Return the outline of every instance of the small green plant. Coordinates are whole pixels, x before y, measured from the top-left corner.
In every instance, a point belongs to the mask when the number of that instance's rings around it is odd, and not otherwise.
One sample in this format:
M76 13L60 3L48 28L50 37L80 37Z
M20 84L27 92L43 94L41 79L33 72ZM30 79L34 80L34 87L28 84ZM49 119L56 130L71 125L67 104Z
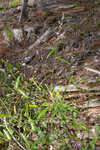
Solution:
M15 1L10 2L10 7L14 7L18 6L19 2L19 0L15 0Z
M59 57L61 56L57 56L56 59L60 61L69 65L71 64L64 58Z
M1 12L4 8L1 4L0 6L0 10Z
M47 60L51 55L53 55L56 50L56 48L50 48L50 51L47 56Z
M44 86L40 83L36 82L33 77L29 80L25 80L25 76L16 69L13 69L13 65L3 60L3 63L5 63L6 69L0 69L0 74L1 84L4 89L4 93L0 97L0 149L2 149L2 145L5 145L5 149L7 149L10 142L13 141L16 143L16 149L20 149L27 150L25 149L33 150L37 150L41 149L46 150L51 148L51 147L57 150L61 150L65 149L72 150L88 150L90 144L91 150L95 147L96 141L96 137L87 145L78 135L84 132L88 132L88 126L81 120L79 115L80 113L80 109L70 104L65 100L64 95L60 97L60 92L58 89L55 93L52 86L48 87L48 85Z
M3 28L4 33L5 32L8 39L8 40L12 40L14 36L13 35L13 34L10 29L9 25L5 25Z

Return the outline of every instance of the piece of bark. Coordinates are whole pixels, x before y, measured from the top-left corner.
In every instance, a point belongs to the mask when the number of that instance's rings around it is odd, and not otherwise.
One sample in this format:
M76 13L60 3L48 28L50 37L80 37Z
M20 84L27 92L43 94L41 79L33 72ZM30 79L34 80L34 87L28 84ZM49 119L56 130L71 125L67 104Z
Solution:
M92 5L94 6L92 2L90 0L89 2L86 0L84 3L82 0L82 5L81 2L80 3L81 5L76 6L78 5L74 5L78 3L79 2L76 2L72 0L23 0L23 2L21 14L19 22L20 21L23 19L24 19L28 18L28 14L27 7L28 6L34 7L36 10L37 11L44 11L53 13L54 12L59 13L57 12L61 13L61 11L63 11L68 14L76 12L80 12L84 11L88 9L88 6Z

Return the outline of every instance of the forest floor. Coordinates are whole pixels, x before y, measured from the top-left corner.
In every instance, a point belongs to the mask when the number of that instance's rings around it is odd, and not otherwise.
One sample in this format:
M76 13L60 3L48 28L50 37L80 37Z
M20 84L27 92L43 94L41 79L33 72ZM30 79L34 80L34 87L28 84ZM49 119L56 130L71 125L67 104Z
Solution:
M95 4L90 4L86 9L85 5L74 5L70 4L68 9L52 10L48 12L44 11L38 11L28 6L28 11L29 15L28 19L23 21L19 22L19 18L21 11L21 6L12 7L5 10L1 10L0 15L0 62L1 62L0 66L5 69L5 65L2 60L4 59L10 63L21 72L25 73L25 78L28 80L33 78L38 82L44 85L50 86L51 84L55 88L59 87L63 88L71 94L69 98L65 93L65 99L70 101L75 101L75 105L83 109L79 117L83 119L85 115L89 117L88 124L92 130L93 129L95 120L100 126L100 122L97 116L100 114L100 8ZM95 130L91 135L91 138L96 132ZM100 146L100 142L96 142L97 146Z

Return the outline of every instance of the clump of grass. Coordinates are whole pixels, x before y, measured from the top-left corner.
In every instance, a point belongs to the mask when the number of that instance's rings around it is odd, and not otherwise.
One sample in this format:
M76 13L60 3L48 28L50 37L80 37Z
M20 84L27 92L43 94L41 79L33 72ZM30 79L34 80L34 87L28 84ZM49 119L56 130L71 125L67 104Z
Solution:
M10 2L10 7L14 7L18 6L19 2L19 0L15 0L15 1Z
M19 5L19 3L20 5L19 0L14 0L16 1L12 1L8 3L8 5L0 5L0 11L4 10L5 9L9 8L9 6L11 7L15 7Z
M4 31L6 35L8 40L11 41L13 38L14 37L13 34L10 29L9 25L4 25L3 30Z
M84 142L78 135L85 131L88 132L88 128L80 119L79 114L80 110L76 107L67 103L63 96L60 99L59 96L60 94L58 90L55 94L52 87L45 86L40 83L36 82L34 78L29 79L31 80L26 80L24 74L20 73L17 69L13 67L13 65L4 60L1 62L5 64L6 69L0 69L0 73L1 85L3 91L0 97L0 149L8 148L9 143L16 143L16 147L20 149L27 150L25 149L33 150L37 150L41 149L45 150L54 149L63 150L67 149L72 150L79 150L77 149L83 150L87 150L95 145L95 141L90 143L90 147Z
M0 6L0 10L1 12L4 8L1 4Z

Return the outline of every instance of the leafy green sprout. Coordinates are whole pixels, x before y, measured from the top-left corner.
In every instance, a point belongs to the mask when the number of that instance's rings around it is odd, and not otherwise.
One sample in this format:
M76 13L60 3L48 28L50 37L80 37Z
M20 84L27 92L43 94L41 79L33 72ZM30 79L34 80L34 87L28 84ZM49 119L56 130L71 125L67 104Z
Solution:
M62 62L68 64L66 65L70 65L70 64L66 59L59 56L57 56L56 59Z
M56 48L50 48L50 51L47 56L47 60L51 55L53 55L56 50Z

